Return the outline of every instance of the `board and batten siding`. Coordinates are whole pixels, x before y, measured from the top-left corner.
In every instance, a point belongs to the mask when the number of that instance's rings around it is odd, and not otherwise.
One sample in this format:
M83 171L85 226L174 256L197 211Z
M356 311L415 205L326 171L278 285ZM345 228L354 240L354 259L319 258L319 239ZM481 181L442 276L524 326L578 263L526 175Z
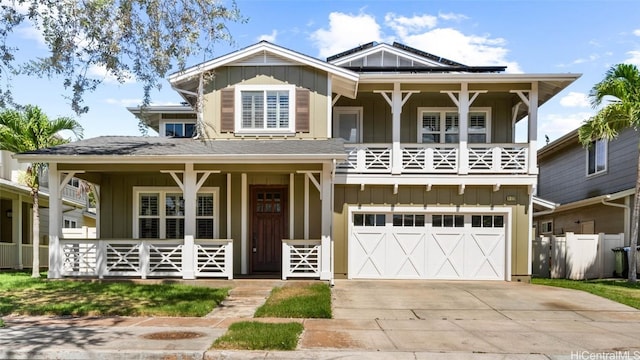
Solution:
M363 143L388 143L392 141L392 116L390 107L381 94L370 92L360 92L356 99L341 97L335 105L337 107L363 107L363 127L362 131ZM423 92L411 95L408 101L404 104L401 116L401 143L416 143L418 138L418 108L424 107L439 108L455 108L455 104L451 100L447 94L442 94L438 92ZM480 94L471 107L491 108L491 143L512 143L513 133L511 121L512 94L491 94Z
M237 100L232 97L234 86L239 85L296 85L296 106L297 112L296 117L303 121L296 121L296 138L327 138L328 114L328 104L330 100L328 93L328 82L326 73L305 66L234 66L217 69L214 77L209 83L205 90L204 113L206 138L237 138L232 129L235 125L234 114L226 110ZM277 137L280 135L274 134L269 136ZM241 135L245 137L253 137L248 135Z
M354 205L379 205L414 206L417 212L437 212L438 207L463 206L467 208L494 206L504 206L512 208L511 231L511 268L512 278L529 276L529 237L531 233L528 212L529 195L526 187L504 186L497 191L493 191L492 187L476 186L467 186L463 195L458 195L458 188L454 186L435 186L429 191L425 191L424 186L400 186L397 194L393 194L393 186L366 186L362 192L359 185L336 185L334 193L333 235L335 247L335 262L334 269L336 278L346 278L348 266L348 232L350 219L348 219L348 207ZM507 196L515 197L515 201L507 201Z
M564 148L539 158L539 173L538 196L546 200L564 204L602 195L610 194L635 187L638 140L638 133L634 130L624 130L616 139L609 141L607 148L607 171L601 174L587 176L587 150L578 142L577 138Z

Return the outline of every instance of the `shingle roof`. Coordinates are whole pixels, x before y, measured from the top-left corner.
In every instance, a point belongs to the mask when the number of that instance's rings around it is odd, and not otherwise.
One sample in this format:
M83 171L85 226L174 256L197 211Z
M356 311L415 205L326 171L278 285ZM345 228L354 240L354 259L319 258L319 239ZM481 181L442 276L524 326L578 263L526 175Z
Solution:
M265 159L283 157L316 158L344 158L346 155L342 139L312 140L291 139L283 140L260 140L256 139L230 140L201 140L178 138L153 137L113 136L104 136L65 144L58 146L19 154L16 158L52 160L58 157L90 157L95 158L116 156L123 159L138 157L199 157L206 156L211 159L218 157L230 158L234 157L245 158L253 156L261 156Z

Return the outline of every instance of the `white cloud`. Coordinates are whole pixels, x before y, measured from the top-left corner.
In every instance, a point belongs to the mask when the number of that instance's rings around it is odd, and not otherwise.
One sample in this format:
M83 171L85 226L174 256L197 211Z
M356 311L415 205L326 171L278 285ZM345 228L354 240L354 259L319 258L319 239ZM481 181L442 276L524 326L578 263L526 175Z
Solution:
M507 66L506 72L513 73L521 73L522 71L517 62L507 60L508 49L505 47L506 41L501 38L492 38L489 36L467 35L453 28L437 28L430 31L419 34L403 37L398 40L408 45L451 60L472 66L486 66L503 65Z
M640 29L637 29L633 31L633 34L637 36L640 36Z
M545 135L549 137L550 141L554 141L567 133L576 129L586 120L591 117L594 113L586 112L577 112L579 113L563 114L550 114L539 119L538 134L538 145L544 145L545 139Z
M46 45L45 39L41 31L37 29L34 25L29 22L27 22L28 25L23 26L17 29L16 28L16 32L21 38L31 40L35 40L38 44L40 46L44 48Z
M385 24L396 32L397 35L401 37L405 37L411 34L419 33L428 29L433 29L437 24L437 17L429 15L415 16L410 18L396 15L395 13L387 13L385 16Z
M633 64L637 66L640 66L640 51L630 51L626 53L630 56L626 61L625 59L624 63L626 63Z
M577 92L569 92L569 94L565 96L560 99L560 104L565 107L589 107L590 105L589 101L586 94Z
M446 21L460 21L469 19L469 17L463 14L449 13L439 13L437 17Z
M329 16L329 25L328 29L318 29L309 36L319 50L319 56L325 58L339 53L362 44L368 43L372 41L380 41L382 37L380 26L372 15L364 14L354 15L337 12L332 12Z
M357 15L334 12L329 15L329 28L317 30L311 34L311 38L317 48L321 57L331 56L359 45L373 41L400 42L412 47L470 66L507 66L507 73L522 73L518 63L507 59L508 51L505 39L492 37L488 35L472 35L465 34L456 29L437 27L439 18L447 20L460 20L468 18L460 14L439 14L438 17L427 14L408 17L389 12L385 17L383 26L391 30L392 35L385 35L381 26L372 15L361 13Z
M117 105L121 107L128 107L139 106L142 104L143 100L138 98L130 98L118 99L112 98L108 98L104 100L104 102L111 105Z
M258 37L258 41L262 41L264 40L275 44L278 33L277 30L274 29L271 34L265 34L261 35Z
M118 81L117 77L110 73L104 65L91 64L88 70L88 74L92 77L98 78L102 79L105 83L116 84L126 84L135 83L135 78L133 74L127 72L123 82Z

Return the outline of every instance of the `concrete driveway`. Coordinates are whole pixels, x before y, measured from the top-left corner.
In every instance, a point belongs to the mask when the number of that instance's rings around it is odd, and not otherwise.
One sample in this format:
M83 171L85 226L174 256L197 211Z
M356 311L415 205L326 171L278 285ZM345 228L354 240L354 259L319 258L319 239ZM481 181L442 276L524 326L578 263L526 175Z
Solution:
M390 281L372 280L368 281L338 280L333 289L334 320L305 320L305 332L299 346L304 349L323 349L364 350L385 352L392 351L435 353L446 352L508 354L540 354L560 358L581 358L589 354L605 354L628 351L629 358L640 358L640 311L584 292L522 283L490 282Z

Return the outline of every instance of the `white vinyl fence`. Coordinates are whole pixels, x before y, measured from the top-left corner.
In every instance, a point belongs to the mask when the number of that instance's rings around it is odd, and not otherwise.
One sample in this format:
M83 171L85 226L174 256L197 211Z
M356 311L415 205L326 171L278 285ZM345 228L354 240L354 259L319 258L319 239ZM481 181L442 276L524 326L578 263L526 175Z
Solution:
M569 232L562 236L540 236L533 241L532 258L532 275L545 278L564 278L576 280L584 279L605 278L613 276L615 268L615 255L612 249L624 245L624 234L576 234Z

